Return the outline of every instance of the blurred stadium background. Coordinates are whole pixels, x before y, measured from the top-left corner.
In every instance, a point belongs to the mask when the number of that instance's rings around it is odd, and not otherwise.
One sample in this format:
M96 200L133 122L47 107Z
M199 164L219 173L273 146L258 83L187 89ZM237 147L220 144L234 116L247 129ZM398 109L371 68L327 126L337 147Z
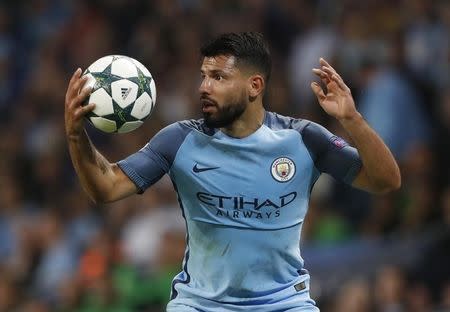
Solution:
M86 198L74 174L65 143L63 117L64 96L69 77L78 66L85 68L99 57L110 54L124 54L138 59L150 69L156 81L158 94L156 111L139 131L123 135L105 135L89 129L93 141L111 161L116 161L137 150L159 129L176 120L200 117L197 90L199 79L199 47L204 40L222 32L257 30L263 32L270 42L274 63L269 95L265 98L268 109L284 114L311 119L346 137L339 125L322 112L309 89L311 71L320 56L328 57L351 87L360 111L391 147L401 166L404 183L399 191L385 196L372 197L323 177L316 183L303 235L303 256L312 274L312 294L323 312L425 312L450 311L450 67L450 0L291 1L169 0L140 1L136 0L45 0L23 1L1 0L0 8L0 311L43 312L163 311L169 295L171 278L180 270L184 247L184 225L170 181L164 179L144 194L109 205L95 205Z

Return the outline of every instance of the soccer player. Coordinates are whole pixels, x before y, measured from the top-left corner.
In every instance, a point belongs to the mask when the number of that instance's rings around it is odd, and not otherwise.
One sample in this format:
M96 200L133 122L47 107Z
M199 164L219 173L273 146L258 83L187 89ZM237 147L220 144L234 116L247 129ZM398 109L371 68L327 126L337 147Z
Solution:
M312 69L327 87L325 91L316 81L310 85L322 108L339 121L354 142L355 148L314 122L279 115L264 109L262 100L270 77L271 63L269 50L261 34L248 32L221 35L205 45L201 50L203 60L200 70L202 80L199 89L200 104L204 119L177 122L162 129L139 151L116 163L111 163L95 149L83 127L83 116L94 108L94 104L80 105L91 91L83 87L86 80L79 69L74 73L67 90L65 116L67 139L74 167L84 189L95 202L116 201L136 193L142 193L165 174L169 175L176 191L187 228L187 244L181 272L174 278L167 311L319 311L309 294L310 277L305 268L299 247L302 226L307 210L311 189L321 173L328 173L337 179L369 192L382 193L397 189L401 184L399 169L390 151L357 111L350 90L339 75L324 59L320 59L320 68Z

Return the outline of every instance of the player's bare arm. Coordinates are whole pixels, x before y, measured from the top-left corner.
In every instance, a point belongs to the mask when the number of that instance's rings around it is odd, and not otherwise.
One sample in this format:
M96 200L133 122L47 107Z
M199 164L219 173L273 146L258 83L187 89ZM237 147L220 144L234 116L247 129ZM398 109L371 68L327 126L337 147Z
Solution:
M338 120L354 142L362 161L362 167L359 173L353 182L352 186L374 193L385 193L399 188L401 184L401 177L399 168L392 154L381 138L377 134L367 123L356 109L354 101L349 88L340 76L328 62L321 58L320 61L321 68L314 68L313 71L322 81L326 87L326 91L316 82L311 83L311 87L317 98L319 103L326 113Z
M91 92L90 88L84 87L87 80L86 76L81 76L82 72L81 69L77 69L70 80L66 94L65 101L65 129L71 158L75 169L83 188L94 202L109 202L121 199L137 192L137 188L133 182L127 177L117 165L109 162L94 146L90 140L84 128L84 116L89 112L93 110L95 106L93 103L83 106L83 102Z

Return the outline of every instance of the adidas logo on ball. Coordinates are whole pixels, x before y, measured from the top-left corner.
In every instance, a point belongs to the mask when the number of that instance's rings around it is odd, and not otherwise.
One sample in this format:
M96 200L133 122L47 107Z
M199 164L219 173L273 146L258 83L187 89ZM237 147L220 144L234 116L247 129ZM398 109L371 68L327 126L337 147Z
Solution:
M121 88L122 98L123 99L125 99L127 97L131 90L131 88Z

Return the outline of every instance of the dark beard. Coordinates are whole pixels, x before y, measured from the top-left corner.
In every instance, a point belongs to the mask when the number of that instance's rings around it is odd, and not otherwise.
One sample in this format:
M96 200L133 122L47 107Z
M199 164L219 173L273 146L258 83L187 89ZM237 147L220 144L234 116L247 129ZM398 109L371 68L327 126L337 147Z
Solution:
M226 127L230 125L242 115L246 108L246 104L243 100L238 102L226 105L221 108L217 107L217 111L214 115L210 113L203 113L204 120L207 127L212 128L219 128Z

